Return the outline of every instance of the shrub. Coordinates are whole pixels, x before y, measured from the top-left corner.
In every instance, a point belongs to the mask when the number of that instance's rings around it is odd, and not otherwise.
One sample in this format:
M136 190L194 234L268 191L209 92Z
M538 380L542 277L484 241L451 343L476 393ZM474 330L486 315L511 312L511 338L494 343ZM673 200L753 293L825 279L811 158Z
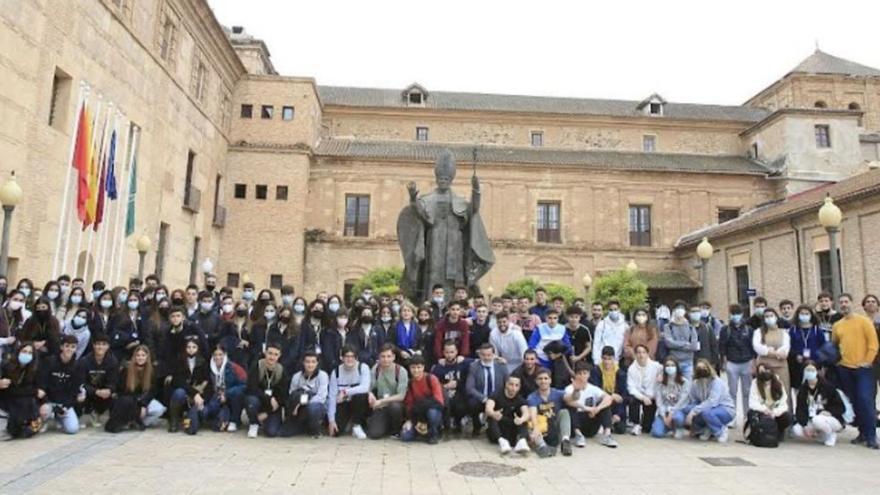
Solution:
M636 309L645 305L648 297L648 289L646 284L640 280L634 272L623 269L599 277L592 287L591 292L591 300L605 304L613 298L620 302L621 309L625 314L629 314Z
M571 304L575 298L579 295L577 290L571 286L563 283L553 282L541 283L532 278L523 278L510 283L505 287L504 294L522 297L527 296L534 301L535 289L542 286L547 292L548 301L552 300L554 297L559 296L564 297L566 306Z
M352 289L352 297L359 297L365 286L369 285L372 289L374 295L378 296L389 295L393 295L400 291L400 285L403 273L403 269L399 267L384 267L374 269L368 272L355 283Z

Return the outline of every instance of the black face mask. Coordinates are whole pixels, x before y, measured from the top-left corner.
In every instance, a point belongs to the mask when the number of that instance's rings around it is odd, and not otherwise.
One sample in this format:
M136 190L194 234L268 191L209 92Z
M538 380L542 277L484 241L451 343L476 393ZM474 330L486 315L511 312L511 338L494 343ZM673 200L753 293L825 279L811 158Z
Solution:
M239 308L235 310L235 312L236 316L243 317L247 315L247 309L243 308Z
M758 378L763 381L767 381L771 379L773 374L769 371L765 370L758 373Z
M708 370L704 368L697 368L695 371L695 377L701 379L709 378L711 376L709 370Z
M179 298L173 298L171 301L173 305L177 306L181 306L184 304L184 300Z
M45 321L48 320L50 313L48 309L44 309L46 310L37 310L33 313L37 319L41 321Z
M419 323L423 323L424 324L428 323L429 319L427 318L421 318L417 321L419 321Z
M168 316L170 309L169 307L159 307L159 311L160 315L164 316Z
M310 314L312 318L319 319L323 318L324 314L324 312L319 310L312 310Z
M291 318L289 315L284 315L279 318L280 322L285 323L285 324L290 322Z
M361 323L371 324L374 320L372 316L366 316L361 318Z

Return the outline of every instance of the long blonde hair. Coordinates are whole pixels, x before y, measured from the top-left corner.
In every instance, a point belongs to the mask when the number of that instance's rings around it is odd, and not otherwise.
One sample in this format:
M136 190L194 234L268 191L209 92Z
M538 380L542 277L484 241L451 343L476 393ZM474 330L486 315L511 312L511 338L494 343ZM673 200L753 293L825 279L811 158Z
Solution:
M138 345L134 350L131 358L128 362L126 373L126 381L125 388L126 392L133 393L139 390L144 391L149 390L152 386L154 373L151 355L149 348L144 345ZM147 357L146 361L142 369L138 369L134 356L139 352L145 352Z

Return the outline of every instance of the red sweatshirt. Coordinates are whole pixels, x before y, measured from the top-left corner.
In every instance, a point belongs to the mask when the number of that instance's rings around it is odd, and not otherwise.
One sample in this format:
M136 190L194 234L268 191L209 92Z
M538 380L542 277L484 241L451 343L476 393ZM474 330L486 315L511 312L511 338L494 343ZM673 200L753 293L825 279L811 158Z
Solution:
M443 345L444 341L451 338L455 340L457 345L459 355L464 356L470 356L470 324L466 319L461 318L455 323L450 322L448 318L444 318L435 326L435 332L434 355L438 357L443 356Z
M431 396L441 405L445 404L441 384L435 375L426 372L421 380L410 379L409 385L404 400L404 404L408 418L412 418L412 407L419 401Z

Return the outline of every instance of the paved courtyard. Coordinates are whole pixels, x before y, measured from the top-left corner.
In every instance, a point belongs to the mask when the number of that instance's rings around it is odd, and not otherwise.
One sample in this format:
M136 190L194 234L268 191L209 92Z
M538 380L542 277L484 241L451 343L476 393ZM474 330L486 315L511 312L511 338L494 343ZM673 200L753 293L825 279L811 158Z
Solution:
M570 457L539 459L535 456L503 458L485 441L455 439L433 447L423 444L406 445L394 440L376 441L341 438L247 439L243 431L234 434L203 432L193 438L156 429L112 435L89 428L71 437L53 431L29 440L0 443L0 493L259 493L384 494L434 494L609 493L618 494L755 493L768 490L774 493L845 493L849 495L877 492L880 454L848 443L855 434L851 427L835 449L792 441L777 449L759 449L733 441L726 445L693 441L658 440L646 437L619 436L620 447L612 451L593 442ZM456 474L462 470L485 471L485 467L466 464L476 462L498 463L508 472L506 477L487 478ZM736 457L755 465L714 467L701 459L707 457Z

